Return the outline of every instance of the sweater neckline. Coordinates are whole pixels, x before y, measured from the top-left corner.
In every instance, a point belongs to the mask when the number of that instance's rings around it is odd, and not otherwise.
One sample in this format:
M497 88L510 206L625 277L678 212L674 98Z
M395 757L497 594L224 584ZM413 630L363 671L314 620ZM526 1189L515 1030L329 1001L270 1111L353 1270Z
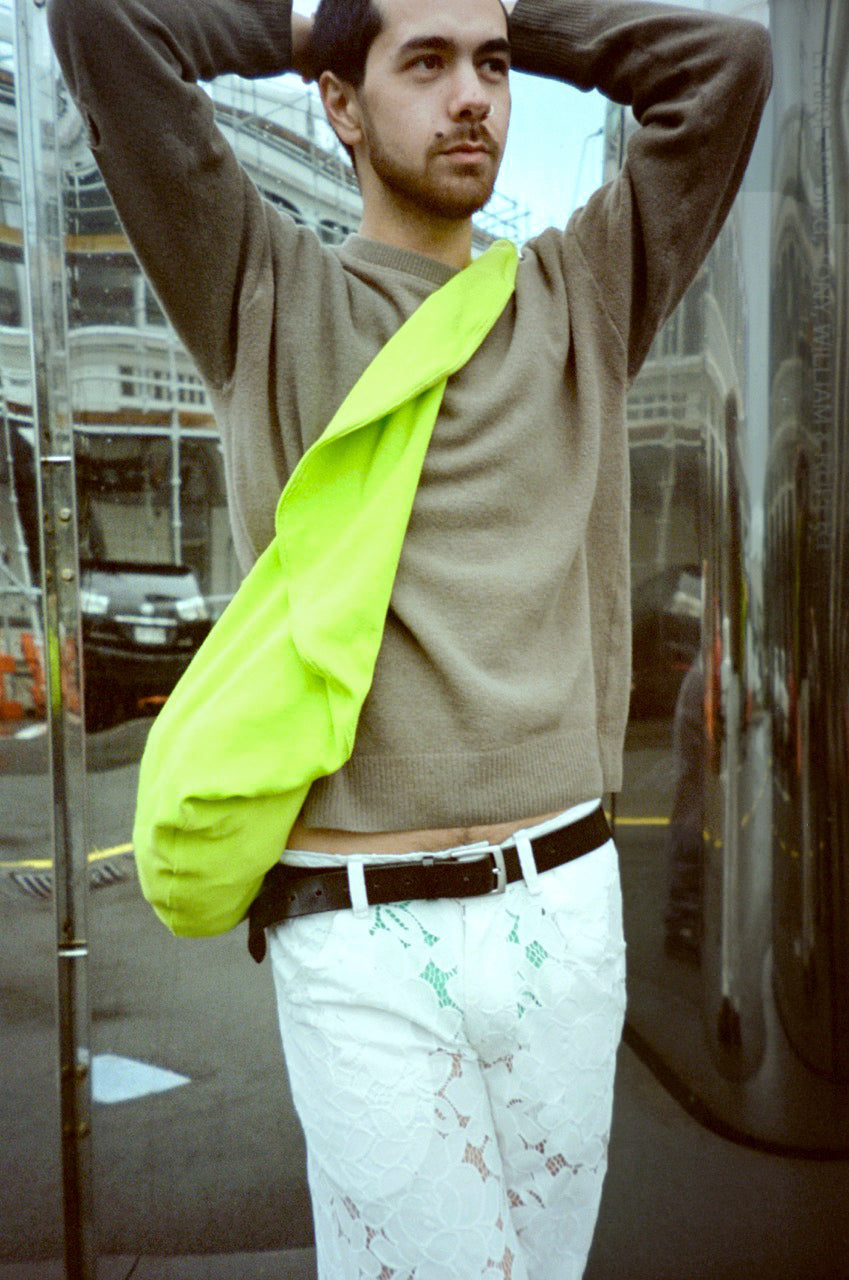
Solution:
M445 284L458 273L458 269L416 252L400 248L354 233L345 240L340 249L340 256L414 276L437 286Z

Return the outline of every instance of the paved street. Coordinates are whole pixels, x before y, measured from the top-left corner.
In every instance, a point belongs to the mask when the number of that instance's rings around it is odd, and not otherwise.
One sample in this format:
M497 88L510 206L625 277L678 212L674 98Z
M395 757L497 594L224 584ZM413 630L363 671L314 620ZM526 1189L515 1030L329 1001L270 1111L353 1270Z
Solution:
M269 970L249 959L242 930L217 940L179 943L166 932L140 897L130 858L122 853L91 863L97 886L90 895L92 1050L108 1066L118 1058L163 1068L189 1079L186 1085L120 1102L94 1105L95 1191L103 1250L110 1253L159 1252L195 1252L309 1245L310 1227L301 1135L291 1110L275 1020ZM36 771L44 740L31 740L14 755L8 741L0 744L0 811L3 815L3 842L0 848L1 1013L3 1173L0 1190L3 1256L46 1258L61 1248L56 1141L54 998L54 927L51 900L40 896L46 873L23 865L44 858L48 850L49 812L44 774ZM135 788L134 754L143 734L137 725L98 735L90 754L90 827L94 849L124 848L129 836Z

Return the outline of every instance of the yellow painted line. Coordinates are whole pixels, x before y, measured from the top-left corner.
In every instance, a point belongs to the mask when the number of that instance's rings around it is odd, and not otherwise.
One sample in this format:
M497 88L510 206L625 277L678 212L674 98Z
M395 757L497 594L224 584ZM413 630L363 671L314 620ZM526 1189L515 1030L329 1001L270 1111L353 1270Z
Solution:
M646 826L661 827L668 826L670 821L669 817L654 817L650 816L640 817L622 817L617 815L615 819L615 826Z
M0 861L0 870L4 871L27 870L51 870L53 866L53 859L24 859L13 861ZM125 843L103 850L90 851L87 857L88 864L93 864L114 857L132 853L133 849L132 843Z
M97 850L89 853L88 858L88 862L95 862L105 860L111 857L133 853L133 846L131 842L127 842L104 850Z

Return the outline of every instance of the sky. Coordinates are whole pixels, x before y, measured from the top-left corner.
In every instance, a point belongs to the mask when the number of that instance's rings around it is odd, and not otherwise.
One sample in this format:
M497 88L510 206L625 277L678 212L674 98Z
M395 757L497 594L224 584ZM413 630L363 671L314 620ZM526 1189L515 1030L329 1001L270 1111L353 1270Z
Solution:
M507 147L497 185L499 191L512 198L529 211L528 234L532 235L550 225L564 226L572 209L583 203L601 182L603 148L600 132L604 119L604 99L596 92L586 94L560 83L512 72L513 111ZM307 15L315 10L315 0L295 0L294 9Z
M529 233L534 234L547 225L564 225L573 209L581 205L601 183L603 150L601 131L604 122L605 100L596 92L586 94L561 83L512 72L513 111L507 146L497 187L530 209Z

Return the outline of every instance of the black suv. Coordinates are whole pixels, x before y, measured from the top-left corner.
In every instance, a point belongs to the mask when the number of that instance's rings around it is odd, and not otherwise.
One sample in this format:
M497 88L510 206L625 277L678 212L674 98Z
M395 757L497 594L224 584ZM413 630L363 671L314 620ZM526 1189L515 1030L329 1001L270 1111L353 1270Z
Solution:
M104 728L141 713L155 712L169 694L212 625L195 573L186 566L85 559L81 564L81 600L86 723L90 729Z

